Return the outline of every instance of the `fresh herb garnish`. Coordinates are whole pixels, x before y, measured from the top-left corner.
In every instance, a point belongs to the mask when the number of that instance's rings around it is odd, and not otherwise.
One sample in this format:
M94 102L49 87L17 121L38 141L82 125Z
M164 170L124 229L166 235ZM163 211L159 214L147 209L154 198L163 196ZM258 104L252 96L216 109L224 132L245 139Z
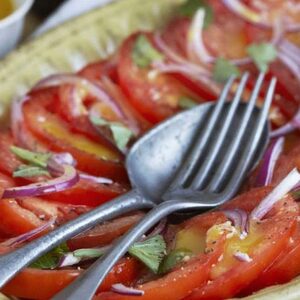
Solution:
M134 62L137 66L141 68L145 68L149 67L152 63L158 61L162 61L164 58L163 54L154 48L149 40L145 35L141 34L136 40L135 44L132 51L132 58Z
M94 125L99 126L105 126L109 127L112 133L113 137L114 140L117 146L121 151L125 150L128 143L134 134L133 133L130 129L121 123L117 122L110 122L103 119L104 118L91 117L91 121Z
M158 235L141 242L138 242L132 245L128 252L131 255L135 257L141 261L151 270L155 273L158 273L159 269L159 267L163 259L166 254L166 244L162 236Z
M43 168L36 166L21 165L21 166L16 169L13 173L13 177L15 178L20 177L26 178L27 177L46 176L50 176L49 172Z
M170 271L186 258L188 258L192 256L193 255L192 251L185 249L178 249L171 251L164 259L160 267L159 273L164 274Z
M47 167L47 163L52 154L48 153L42 153L34 152L18 147L14 146L10 146L12 147L10 148L13 153L21 159L30 163L36 166L38 166L42 168L46 168Z
M204 9L205 13L204 26L204 28L206 28L212 23L213 19L213 10L212 8L207 1L203 0L187 0L184 4L180 6L179 10L179 14L182 16L192 18L196 12L200 9Z
M63 244L55 248L51 251L47 253L41 257L30 266L30 267L40 269L54 269L56 268L61 257L65 254L69 252L69 251L68 247L66 243Z
M79 249L74 251L73 254L75 257L80 258L98 258L104 255L105 254L105 250L104 248L102 249L90 248L92 249Z
M185 109L189 109L194 107L197 106L197 102L194 100L190 98L186 97L181 97L179 100L178 104L180 108Z
M240 72L238 68L229 61L223 58L218 58L215 63L213 69L213 77L215 81L222 83L226 82L231 76L239 76L240 74Z
M259 44L253 44L248 47L247 50L248 55L252 58L254 62L257 67L261 72L265 72L268 70L269 64L273 62L276 59L277 55L277 51L273 44L267 43L261 43Z

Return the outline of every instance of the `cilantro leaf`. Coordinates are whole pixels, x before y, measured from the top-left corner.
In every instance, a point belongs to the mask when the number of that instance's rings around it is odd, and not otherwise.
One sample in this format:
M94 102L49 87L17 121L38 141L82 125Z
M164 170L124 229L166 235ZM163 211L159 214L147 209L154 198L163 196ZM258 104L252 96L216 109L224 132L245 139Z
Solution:
M185 109L190 109L196 106L197 106L197 102L192 99L191 99L187 97L181 97L179 100L178 104L180 108Z
M190 257L193 255L192 251L185 249L177 249L172 251L164 258L164 259L160 267L160 270L159 270L161 274L164 274L168 272L178 265L179 263L183 261L185 257Z
M179 11L179 15L186 17L192 18L196 12L196 11L200 9L204 9L205 13L204 28L206 28L212 23L213 19L213 10L212 8L207 1L203 0L187 0L184 4L180 6Z
M231 76L239 76L240 74L240 72L238 68L229 61L223 58L218 58L214 65L213 70L213 77L215 81L222 83L226 82Z
M35 166L21 165L21 166L17 168L18 169L14 171L13 176L14 178L21 177L25 177L23 178L29 177L44 176L42 175L49 176L50 176L49 172L45 169L40 167Z
M145 264L147 267L155 273L158 273L160 264L166 254L166 244L162 236L158 235L141 242L138 242L132 245L128 252L131 255L135 257Z
M61 257L65 254L69 252L69 251L68 247L66 243L63 244L55 248L51 251L47 253L34 262L30 267L38 269L55 269Z
M253 60L258 69L262 72L266 72L268 69L269 64L273 62L276 58L277 56L277 51L273 44L267 43L261 43L259 44L252 44L247 48L247 52L248 54Z
M46 168L47 167L47 163L52 154L48 153L43 153L33 152L19 147L13 146L10 147L10 148L13 153L21 159L30 163L34 165L38 166L42 168Z
M142 68L146 68L150 66L153 62L158 61L162 61L164 58L163 54L154 48L149 40L146 36L142 34L137 38L134 46L132 52L132 58L134 62L138 67Z
M125 150L128 143L133 136L134 135L132 131L127 127L121 123L117 122L111 122L107 121L103 118L91 117L91 121L94 125L99 126L108 126L110 129L112 133L115 142L117 146L121 151Z

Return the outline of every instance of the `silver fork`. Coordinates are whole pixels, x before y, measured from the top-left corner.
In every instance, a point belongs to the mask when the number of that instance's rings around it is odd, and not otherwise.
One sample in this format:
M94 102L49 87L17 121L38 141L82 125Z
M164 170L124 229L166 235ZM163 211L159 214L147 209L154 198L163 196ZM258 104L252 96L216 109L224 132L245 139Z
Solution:
M268 139L268 134L264 136L264 132L269 130L267 121L269 108L271 104L277 80L272 79L267 92L264 103L261 109L254 107L264 80L264 74L260 74L248 103L240 104L248 77L246 73L241 80L232 103L224 104L230 90L225 88L205 127L197 137L184 162L178 171L174 179L164 194L159 205L152 209L136 226L120 239L116 245L101 259L96 262L78 278L65 289L55 296L53 300L61 300L92 299L97 289L113 266L127 251L129 247L154 225L163 218L177 211L189 209L204 209L216 207L228 200L236 193L246 174L253 166L254 157L262 153L262 139Z

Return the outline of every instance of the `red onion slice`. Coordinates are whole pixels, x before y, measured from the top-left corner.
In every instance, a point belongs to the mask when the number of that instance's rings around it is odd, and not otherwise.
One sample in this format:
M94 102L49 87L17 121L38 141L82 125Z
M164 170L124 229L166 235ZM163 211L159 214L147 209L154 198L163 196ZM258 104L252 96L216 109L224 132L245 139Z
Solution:
M275 166L278 159L283 150L284 144L284 139L285 138L281 137L271 143L264 155L262 160L262 164L256 179L256 186L265 186L270 184L272 180Z
M250 219L259 220L261 220L273 207L277 202L283 199L283 197L287 195L293 188L299 184L300 180L300 174L296 168L295 168L276 186L270 194L266 196L256 208L252 211L250 215Z
M263 16L259 13L253 10L239 0L223 0L223 2L227 8L238 16L250 23L266 28L273 28L273 24L263 20ZM285 25L285 30L289 32L299 31L300 29L300 23L288 23L286 24Z
M33 89L34 90L53 86L57 86L65 84L71 84L77 86L82 87L87 90L90 95L94 96L97 101L102 101L114 109L115 112L121 117L124 115L121 109L106 91L97 83L97 84L85 78L81 77L77 75L69 74L58 74L56 75L52 75L44 79L37 83Z
M8 239L0 244L1 246L12 247L16 246L25 242L31 239L44 231L52 226L55 222L54 218L53 220L52 218L50 221L39 227L34 229L31 231L16 237Z
M126 286L120 283L116 284L113 284L111 288L111 291L122 295L135 296L142 296L144 295L144 291L142 290L136 289L129 287Z
M110 178L98 177L94 176L84 173L80 173L79 175L80 179L87 180L91 182L102 184L113 184L113 180L109 179Z
M240 228L241 232L241 238L245 238L247 236L248 232L247 225L248 221L248 217L247 213L243 210L239 209L232 209L230 210L222 210L222 211L229 220L232 221L234 227L236 227Z
M277 129L272 131L270 135L273 138L283 136L298 129L300 129L300 107L297 112L291 121L287 123L281 127Z
M244 253L240 251L236 251L233 255L235 258L242 262L250 262L254 260L246 253Z
M71 252L63 255L60 259L57 265L57 268L61 268L71 266L73 266L78 264L83 260L79 257L77 257Z
M3 192L2 198L13 198L24 197L39 196L51 193L62 191L70 188L74 185L79 181L79 176L76 170L73 166L67 165L62 166L64 173L61 177L50 180L43 182L35 183L24 186L18 187L9 188L5 189L4 194Z

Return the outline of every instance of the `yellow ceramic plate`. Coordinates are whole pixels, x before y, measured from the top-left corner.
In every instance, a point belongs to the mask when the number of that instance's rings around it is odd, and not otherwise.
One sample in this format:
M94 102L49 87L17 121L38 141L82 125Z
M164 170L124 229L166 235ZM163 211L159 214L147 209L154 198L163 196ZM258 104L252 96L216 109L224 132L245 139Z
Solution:
M139 29L153 29L162 26L172 15L177 6L185 0L121 0L113 3L105 7L82 16L50 32L38 39L23 46L0 62L0 120L3 127L7 123L9 112L9 104L13 98L23 94L40 79L48 75L59 72L71 72L76 71L88 63L107 56L115 51L119 44L131 33ZM265 289L250 297L243 299L276 300L300 300L300 277L290 283Z

